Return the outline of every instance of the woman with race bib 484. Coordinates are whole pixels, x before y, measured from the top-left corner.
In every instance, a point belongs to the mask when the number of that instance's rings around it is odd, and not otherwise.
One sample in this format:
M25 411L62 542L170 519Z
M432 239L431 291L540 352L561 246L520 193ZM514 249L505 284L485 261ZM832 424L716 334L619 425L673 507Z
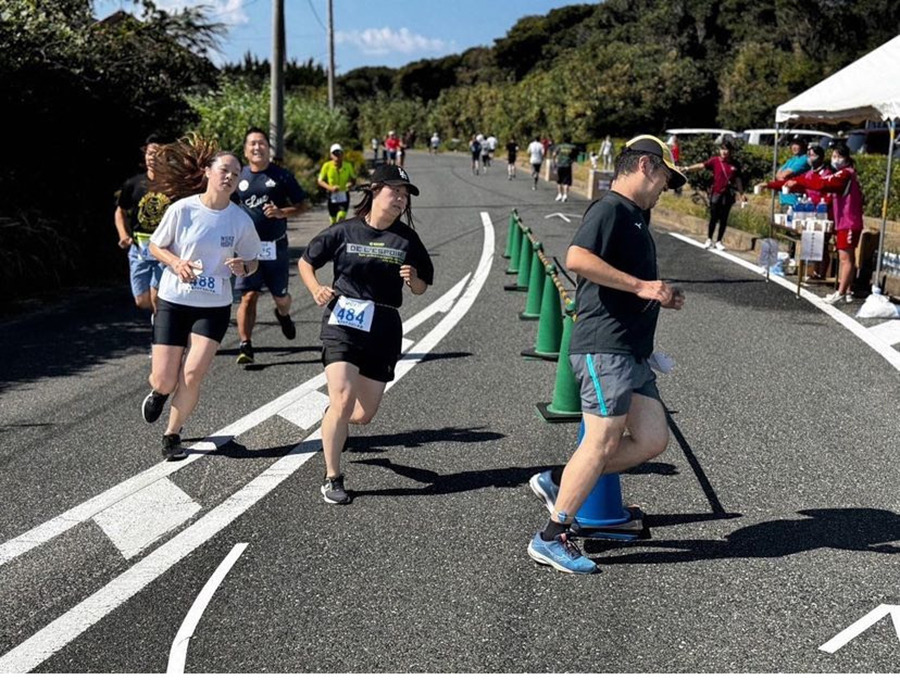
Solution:
M433 281L433 264L413 225L409 195L420 194L404 169L394 165L383 165L376 169L360 203L355 206L355 217L336 223L316 236L309 244L298 264L301 278L318 306L325 307L320 335L330 402L322 421L322 436L326 473L321 490L326 503L347 504L352 500L345 489L340 456L348 434L348 424L368 424L377 412L387 383L393 380L395 366L401 354L402 324L398 309L402 303L404 284L413 294L422 295ZM329 262L333 262L333 283L329 287L319 283L315 272Z
M201 383L210 366L229 325L232 300L231 276L247 277L257 269L261 244L252 219L229 198L236 188L241 168L238 158L232 152L216 152L213 146L196 137L163 148L157 174L162 192L174 198L187 196L171 204L150 240L150 252L165 268L162 275L153 332L151 391L142 403L142 416L150 424L158 419L170 394L174 393L167 428L163 437L162 454L169 460L181 460L187 455L181 444L181 429L198 402Z

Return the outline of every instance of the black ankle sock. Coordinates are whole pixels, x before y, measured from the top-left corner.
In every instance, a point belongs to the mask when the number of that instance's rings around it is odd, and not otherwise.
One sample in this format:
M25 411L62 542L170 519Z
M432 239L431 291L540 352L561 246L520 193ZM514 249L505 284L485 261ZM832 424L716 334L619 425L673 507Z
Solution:
M556 467L551 469L551 480L557 487L561 485L561 480L564 468L562 467Z
M551 519L545 528L541 533L542 540L547 541L553 540L559 535L568 531L571 526L570 524L563 524L556 522Z

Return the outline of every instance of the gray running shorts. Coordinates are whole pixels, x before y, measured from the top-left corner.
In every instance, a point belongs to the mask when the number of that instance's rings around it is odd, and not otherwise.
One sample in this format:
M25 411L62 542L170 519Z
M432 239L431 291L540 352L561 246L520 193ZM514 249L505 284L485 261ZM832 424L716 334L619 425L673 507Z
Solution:
M570 362L580 386L581 406L582 412L603 417L626 415L631 405L632 394L637 394L661 401L657 387L655 374L648 364L646 359L638 359L632 355L605 353L592 353L588 354L570 354Z

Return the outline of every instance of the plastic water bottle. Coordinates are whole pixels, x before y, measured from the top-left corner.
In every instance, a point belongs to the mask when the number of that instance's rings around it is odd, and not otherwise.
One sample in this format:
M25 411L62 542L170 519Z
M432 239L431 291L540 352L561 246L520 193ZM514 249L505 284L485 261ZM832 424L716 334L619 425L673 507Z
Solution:
M822 198L816 208L816 220L828 220L828 207L826 201Z
M793 229L794 211L793 206L788 206L785 219L786 228Z

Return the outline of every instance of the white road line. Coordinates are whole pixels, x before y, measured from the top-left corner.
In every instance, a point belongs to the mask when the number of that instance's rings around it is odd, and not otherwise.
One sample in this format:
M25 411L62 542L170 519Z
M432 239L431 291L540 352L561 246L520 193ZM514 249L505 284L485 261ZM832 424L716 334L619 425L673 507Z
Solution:
M204 586L189 611L177 633L171 647L167 670L167 674L182 674L184 671L188 646L198 623L215 592L225 577L247 547L248 543L240 543L235 545Z
M0 673L23 673L31 671L137 593L197 548L212 538L289 477L314 455L320 446L321 432L320 427L290 452L233 495L95 593L15 647L0 658ZM472 307L486 280L493 262L494 228L487 213L481 213L484 230L484 245L478 267L467 288L449 314L414 347L413 358L404 357L397 366L395 381L386 385L388 390L434 347Z
M889 615L893 622L895 631L900 641L900 606L880 604L876 608L821 646L819 650L832 654L876 623L882 618Z
M833 306L824 303L820 297L802 288L799 295L805 300L829 316L847 329L880 355L897 370L900 371L900 352L873 333L867 328ZM765 269L725 252L709 250L711 254L724 258L760 275L765 275ZM770 276L770 281L787 289L796 294L796 284L778 276ZM703 245L699 242L680 234L670 233L672 237L702 249Z
M900 343L900 320L895 319L868 328L871 333L889 345L894 345Z
M200 459L202 451L213 451L273 416L287 409L327 383L323 371L309 380L200 441L190 445L191 456L180 462L164 461L126 480L88 500L0 545L0 566L22 555L86 521L90 520L104 510L190 464ZM467 274L453 288L404 323L404 333L408 333L437 313L445 313L454 303L471 275Z

